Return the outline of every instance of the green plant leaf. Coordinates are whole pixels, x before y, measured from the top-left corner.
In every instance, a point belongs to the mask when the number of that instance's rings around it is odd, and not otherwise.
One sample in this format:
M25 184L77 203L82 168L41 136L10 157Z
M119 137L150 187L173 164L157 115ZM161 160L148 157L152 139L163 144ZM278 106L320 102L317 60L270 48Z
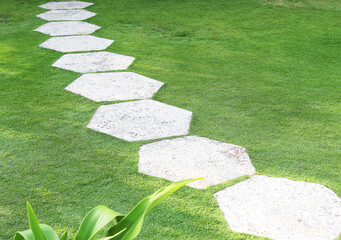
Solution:
M39 224L39 226L46 237L46 239L51 240L59 240L59 239L56 233L53 229L53 228L48 225L44 224ZM31 229L28 229L28 230L17 232L14 237L14 240L34 240L38 238L35 238L33 233ZM66 238L65 240L67 240Z
M28 212L29 224L31 230L34 236L34 239L39 240L47 240L47 239L45 235L40 226L36 216L29 202L27 202L27 208Z
M112 221L116 224L118 223L121 218L125 216L112 210L102 205L99 205L91 210L83 220L83 221L76 235L76 236L75 240L92 240L98 232L110 222L112 222Z
M44 224L40 224L40 226L43 232L47 239L48 240L59 240L58 236L54 229L48 225Z
M59 240L59 239L56 233L53 229L53 228L45 224L39 224L39 223L35 214L29 202L27 202L27 206L28 214L30 229L24 231L20 231L15 234L14 239L15 240Z
M147 212L149 211L157 204L172 193L188 183L199 180L204 178L197 178L195 179L190 179L177 182L173 183L166 187L160 189L150 196L147 197L135 206L133 210L116 225L109 229L107 236L113 236L115 235L124 229L126 229L125 231L115 237L111 238L114 240L131 240L137 237L141 230L144 218Z
M21 231L17 232L14 237L14 240L34 240L34 237L32 232L29 228L29 230Z
M68 231L65 231L63 235L62 236L61 240L68 240Z
M123 229L123 230L115 234L115 235L103 238L99 239L102 240L110 240L119 235L127 229Z

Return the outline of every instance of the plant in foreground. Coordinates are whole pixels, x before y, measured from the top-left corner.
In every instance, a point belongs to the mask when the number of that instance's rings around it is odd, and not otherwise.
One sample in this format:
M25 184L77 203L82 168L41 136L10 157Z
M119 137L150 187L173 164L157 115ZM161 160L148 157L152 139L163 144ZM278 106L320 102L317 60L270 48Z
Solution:
M141 230L144 218L147 212L149 211L157 204L172 193L188 183L203 178L197 178L195 179L189 179L173 183L166 187L160 189L150 196L146 197L141 201L125 216L110 209L102 205L97 206L90 211L83 220L76 234L75 240L92 240L99 232L102 229L110 223L115 225L107 231L107 236L100 240L130 240L137 237ZM30 229L24 231L20 231L15 234L14 240L60 240L53 228L45 224L39 224L36 216L30 204L27 201L29 223ZM61 239L62 240L68 240L68 234L66 230Z

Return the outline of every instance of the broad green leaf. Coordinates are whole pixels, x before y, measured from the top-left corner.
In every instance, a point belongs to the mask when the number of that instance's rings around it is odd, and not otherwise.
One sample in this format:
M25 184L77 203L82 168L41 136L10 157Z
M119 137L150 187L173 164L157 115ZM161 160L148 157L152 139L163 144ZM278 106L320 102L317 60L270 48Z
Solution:
M83 220L83 221L77 233L75 240L92 240L98 232L110 222L112 222L112 220L115 224L124 216L102 205L99 205L91 210Z
M62 236L61 240L68 240L68 231L65 231L63 235Z
M29 224L31 230L34 236L34 239L39 240L47 240L47 239L40 226L36 216L29 202L27 202L27 208L28 212Z
M123 229L123 230L115 234L115 235L103 238L99 239L102 240L110 240L119 235L127 229Z
M39 224L40 227L42 231L48 240L59 240L59 239L55 231L49 226L45 224ZM28 230L17 232L15 235L14 240L34 240L38 238L35 238L31 229L28 229ZM65 240L67 240L66 238Z
M17 232L14 237L14 240L34 240L34 237L32 232L29 228L29 230L21 231Z
M149 211L157 204L172 193L188 183L199 180L204 178L197 178L195 179L190 179L177 182L173 183L166 187L164 187L157 191L152 195L147 197L137 204L133 210L116 225L109 229L108 236L112 236L116 234L124 229L126 229L125 231L115 237L111 238L114 240L129 240L133 239L137 237L141 230L144 218L147 212Z
M20 231L15 234L14 239L15 240L38 240L36 239L43 240L59 240L59 239L55 231L49 226L45 224L39 224L39 223L35 214L30 204L27 202L28 215L29 221L30 229L24 231Z
M47 239L48 240L59 240L58 236L54 229L48 225L44 224L40 224L40 226L43 232Z

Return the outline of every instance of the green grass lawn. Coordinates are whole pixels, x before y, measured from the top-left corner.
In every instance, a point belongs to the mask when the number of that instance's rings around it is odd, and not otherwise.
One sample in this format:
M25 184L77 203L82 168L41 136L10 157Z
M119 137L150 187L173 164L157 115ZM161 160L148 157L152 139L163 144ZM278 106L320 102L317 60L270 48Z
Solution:
M324 184L341 196L341 81L341 0L162 0L90 0L96 5L86 8L98 14L87 21L103 27L92 35L116 40L107 50L136 57L136 61L128 70L162 81L166 84L152 99L192 111L193 117L190 134L236 144L246 148L258 174ZM90 130L86 126L94 112L102 103L97 103L63 90L81 74L50 67L52 63L64 54L37 47L50 37L32 30L47 22L34 16L45 11L36 6L49 1L37 0L0 0L0 239L11 239L16 231L28 229L25 200L30 201L40 221L55 227L60 233L67 229L74 234L83 216L94 206L102 204L126 214L138 201L163 186L168 185L168 181L137 173L138 147L151 141L130 143ZM151 240L172 239L264 239L259 237L231 232L212 194L232 183L228 182L202 190L186 187L173 194L148 214L139 239Z

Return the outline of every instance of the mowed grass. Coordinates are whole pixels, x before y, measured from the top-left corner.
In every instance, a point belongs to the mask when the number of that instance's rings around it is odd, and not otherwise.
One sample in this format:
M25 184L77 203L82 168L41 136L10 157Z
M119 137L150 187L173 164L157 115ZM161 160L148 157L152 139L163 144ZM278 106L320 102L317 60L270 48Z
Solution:
M193 115L190 134L236 144L246 148L258 174L324 184L341 196L341 158L340 153L341 113L341 53L341 1L237 0L166 0L162 1L144 0L92 0L96 5L86 8L98 14L87 21L103 27L93 35L116 40L107 50L136 57L136 61L127 69L166 83L153 99L192 111ZM34 16L45 11L37 6L48 1L36 0L0 0L0 239L11 239L16 231L27 229L26 199L32 204L40 221L55 227L60 233L67 229L74 235L83 216L94 206L102 204L125 214L141 199L170 182L137 172L138 147L151 141L130 143L87 129L86 125L100 104L63 90L81 74L50 67L52 63L64 54L37 47L50 37L32 30L47 22ZM202 190L186 187L173 194L148 214L140 239L264 239L260 237L231 232L212 194L235 182L231 181Z

